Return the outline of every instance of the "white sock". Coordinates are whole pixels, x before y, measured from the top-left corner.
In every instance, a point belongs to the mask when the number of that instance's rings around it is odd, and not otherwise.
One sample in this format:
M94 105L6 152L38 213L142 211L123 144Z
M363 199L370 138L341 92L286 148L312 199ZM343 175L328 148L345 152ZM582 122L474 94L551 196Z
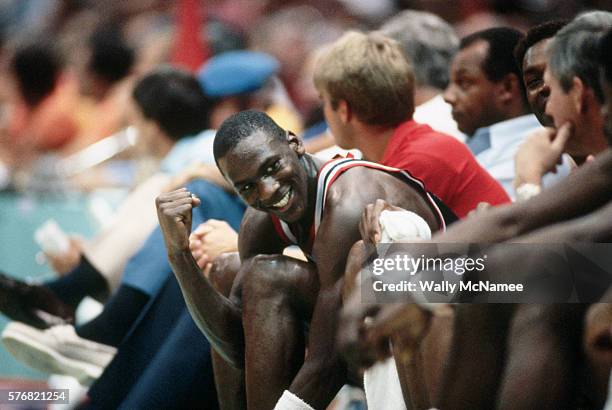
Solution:
M302 400L297 396L286 389L283 394L275 406L273 410L314 410L314 408L309 405Z

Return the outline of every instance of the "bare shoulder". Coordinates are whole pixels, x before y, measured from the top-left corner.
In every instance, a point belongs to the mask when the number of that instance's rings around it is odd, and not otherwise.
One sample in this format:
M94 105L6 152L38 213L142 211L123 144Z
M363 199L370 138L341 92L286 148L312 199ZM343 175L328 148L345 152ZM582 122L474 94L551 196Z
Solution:
M365 201L367 205L379 198L421 197L419 193L413 187L401 179L389 173L382 170L370 168L363 166L357 166L343 172L334 183L330 187L328 193L327 201L333 204L341 205L349 200Z
M383 199L390 204L415 212L421 216L435 229L438 225L437 219L423 191L416 188L401 177L379 169L364 167L354 167L344 172L329 189L326 202L326 210L330 208L337 208L344 209L348 208L357 209L362 212L364 207L374 202L378 199Z

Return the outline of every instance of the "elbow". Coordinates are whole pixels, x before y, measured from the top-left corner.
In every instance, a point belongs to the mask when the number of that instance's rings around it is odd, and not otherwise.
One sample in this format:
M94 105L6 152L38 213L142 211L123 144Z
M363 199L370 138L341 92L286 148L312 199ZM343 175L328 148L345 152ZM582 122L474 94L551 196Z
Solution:
M513 211L512 206L506 206L501 207L496 210L493 210L490 216L493 220L488 224L483 224L487 226L487 230L494 236L490 242L502 242L520 235L526 228L523 224L526 218L522 218L518 213Z

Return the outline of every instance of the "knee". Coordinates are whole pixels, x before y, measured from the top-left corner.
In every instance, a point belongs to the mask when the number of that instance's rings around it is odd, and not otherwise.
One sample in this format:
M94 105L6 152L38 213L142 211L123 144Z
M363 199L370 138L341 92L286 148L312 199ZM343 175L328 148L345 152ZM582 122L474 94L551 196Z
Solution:
M229 253L225 253L218 256L213 263L209 275L209 280L215 289L225 296L228 296L231 290L235 278L240 268L240 260L238 252L233 252Z
M286 287L289 282L286 267L286 258L281 255L256 255L250 262L246 268L249 272L245 276L244 284L245 288L261 290L267 290L278 289Z
M305 270L301 269L300 263L282 255L259 255L255 257L243 268L248 270L244 273L243 286L243 297L250 295L257 297L264 297L293 294L296 287L300 286Z

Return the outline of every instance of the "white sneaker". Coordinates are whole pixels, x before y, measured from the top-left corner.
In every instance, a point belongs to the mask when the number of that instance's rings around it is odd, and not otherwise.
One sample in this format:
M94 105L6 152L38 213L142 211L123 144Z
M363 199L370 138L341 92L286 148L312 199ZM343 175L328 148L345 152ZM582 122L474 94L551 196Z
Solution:
M44 372L68 375L75 377L82 385L89 386L101 375L104 369L110 362L116 353L116 348L85 339L77 335L72 325L63 325L55 326L45 330L40 330L19 322L10 322L2 333L2 340L6 348L14 357L33 368Z

